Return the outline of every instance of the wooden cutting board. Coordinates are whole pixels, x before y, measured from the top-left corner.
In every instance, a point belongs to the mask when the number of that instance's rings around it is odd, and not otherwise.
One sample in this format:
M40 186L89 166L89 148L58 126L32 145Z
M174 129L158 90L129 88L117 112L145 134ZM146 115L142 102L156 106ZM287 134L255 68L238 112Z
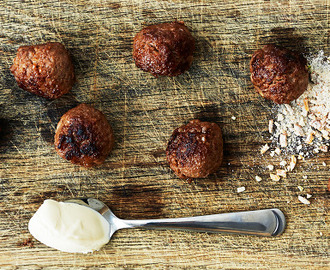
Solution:
M278 165L282 159L259 155L259 148L268 141L267 123L272 116L273 104L256 95L249 79L249 60L253 51L270 42L311 53L322 50L329 56L329 1L151 1L129 0L115 2L102 0L5 0L0 3L0 122L3 129L0 136L0 269L100 269L107 268L136 269L194 269L198 268L255 269L329 269L329 228L328 224L329 202L326 188L330 174L329 170L330 158L327 152L299 162L297 168L285 178L278 182L271 181L265 167L268 163ZM59 201L76 197L96 197L108 204L120 218L168 218L277 207L284 211L288 222L286 231L282 236L275 238L169 231L122 230L116 233L110 243L97 253L85 255L63 253L47 247L32 238L32 248L27 241L30 237L27 227L29 219L45 199L52 198ZM63 113L81 102L88 103L103 111L113 127L116 138L115 148L103 166L93 169L86 169L67 162L57 155L52 144L56 124ZM18 47L22 45L42 43L48 41L60 41L67 47L72 55L76 70L77 82L70 93L55 101L49 101L30 94L18 88L9 70ZM156 78L136 68L132 59L132 38L145 25L176 20L184 21L196 39L195 59L189 72L174 78ZM214 121L222 127L225 141L224 162L218 172L207 179L190 181L178 179L168 167L165 156L166 143L173 130L193 118ZM296 197L308 193L313 195L310 206L300 203ZM246 191L238 194L236 188L246 186ZM264 179L258 183L254 180L257 173ZM298 184L304 188L302 192L297 189Z

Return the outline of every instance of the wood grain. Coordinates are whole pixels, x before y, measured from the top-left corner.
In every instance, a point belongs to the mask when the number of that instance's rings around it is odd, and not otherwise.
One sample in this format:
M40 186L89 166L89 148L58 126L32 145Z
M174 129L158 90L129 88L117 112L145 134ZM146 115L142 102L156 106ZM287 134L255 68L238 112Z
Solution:
M0 123L3 128L0 137L0 269L200 269L329 269L329 193L325 190L330 176L329 165L323 167L322 162L330 163L329 152L299 162L299 166L279 183L268 180L265 165L280 162L268 156L260 156L258 150L268 139L267 122L271 118L273 105L256 94L250 82L248 64L252 52L264 44L273 42L309 53L322 50L329 56L329 1L213 1L151 1L129 0L120 1L84 0L3 0L0 4ZM62 253L47 247L33 239L33 247L21 245L30 235L27 228L28 221L44 199L51 198L58 200L84 196L98 198L107 203L120 218L147 218L176 217L275 207L282 209L286 215L288 223L286 232L278 238L262 238L243 236L163 231L123 230L115 234L111 242L100 251L86 255ZM113 127L116 138L115 148L103 166L95 169L85 169L62 160L55 152L52 145L55 127L61 115L82 101L88 103L103 111ZM55 101L48 101L28 93L18 88L9 70L17 49L21 45L40 43L47 41L60 41L68 48L74 60L78 81L70 93ZM182 19L191 30L197 45L194 62L189 72L174 78L156 78L137 69L132 60L132 38L144 25ZM173 129L194 118L213 121L222 126L225 143L225 160L219 172L206 179L189 182L176 178L167 165L165 157L166 143ZM302 186L305 193L313 194L310 206L303 205L296 198L301 194L296 185ZM235 189L240 186L246 186L246 192L238 194ZM257 173L265 179L258 184L254 178Z

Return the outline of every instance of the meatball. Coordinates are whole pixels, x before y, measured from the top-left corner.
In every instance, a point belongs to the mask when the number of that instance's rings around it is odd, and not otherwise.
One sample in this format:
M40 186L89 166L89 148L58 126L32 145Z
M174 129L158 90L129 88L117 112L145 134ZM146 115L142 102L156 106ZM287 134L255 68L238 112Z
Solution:
M187 124L175 129L168 143L166 151L167 160L171 168L178 177L186 179L189 178L204 178L218 169L221 164L223 156L223 146L222 133L220 128L217 124L208 122L202 122L199 120L192 120Z
M90 167L102 164L111 151L114 143L114 138L112 129L103 113L96 109L86 104L81 104L70 110L62 116L56 128L55 141L55 147L58 154L63 158L70 161L75 164L79 164L85 167Z
M299 53L274 45L266 45L261 49L256 51L253 55L250 64L251 80L255 88L263 98L269 99L279 104L287 104L296 99L307 89L309 78L307 66L307 60Z
M55 99L70 91L75 81L74 67L68 52L61 43L53 42L30 46L22 46L18 48L17 55L10 69L14 76L19 87L29 92L48 99Z
M144 71L149 72L155 76L177 76L190 68L193 58L193 52L195 48L195 41L190 32L183 22L174 22L170 23L165 23L149 26L141 30L134 38L133 51L133 57L137 67L141 68Z

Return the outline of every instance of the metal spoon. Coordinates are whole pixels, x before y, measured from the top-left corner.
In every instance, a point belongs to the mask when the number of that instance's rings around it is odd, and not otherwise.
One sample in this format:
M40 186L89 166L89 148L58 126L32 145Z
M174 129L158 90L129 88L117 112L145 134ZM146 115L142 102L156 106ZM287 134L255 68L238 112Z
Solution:
M242 234L262 236L278 236L284 231L286 223L284 214L277 208L261 210L240 212L226 213L210 215L181 218L158 219L136 220L124 220L119 218L114 215L107 205L97 199L91 198L85 199L72 199L65 202L75 203L89 207L100 213L109 223L110 227L110 239L115 232L120 229L127 228L140 227L148 229L169 229L218 233L225 233Z

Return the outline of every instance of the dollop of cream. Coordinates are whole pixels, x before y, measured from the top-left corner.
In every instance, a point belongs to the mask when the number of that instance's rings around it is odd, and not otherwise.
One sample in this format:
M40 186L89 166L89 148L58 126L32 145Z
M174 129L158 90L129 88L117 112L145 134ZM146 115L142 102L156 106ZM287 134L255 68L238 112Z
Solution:
M30 220L28 227L30 232L37 240L50 247L66 252L88 253L99 249L104 245L108 243L110 238L110 225L102 215L96 211L88 207L74 203L69 203L59 202L49 199L44 201L44 202Z

